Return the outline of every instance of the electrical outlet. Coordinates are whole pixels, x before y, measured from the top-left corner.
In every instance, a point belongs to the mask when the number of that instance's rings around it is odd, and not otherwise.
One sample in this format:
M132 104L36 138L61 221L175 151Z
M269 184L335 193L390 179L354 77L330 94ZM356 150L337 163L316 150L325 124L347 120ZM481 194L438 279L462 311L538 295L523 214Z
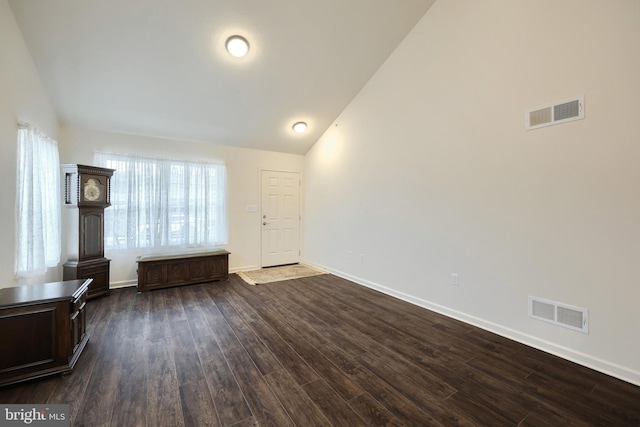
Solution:
M459 277L458 273L451 273L451 285L455 286L459 286Z

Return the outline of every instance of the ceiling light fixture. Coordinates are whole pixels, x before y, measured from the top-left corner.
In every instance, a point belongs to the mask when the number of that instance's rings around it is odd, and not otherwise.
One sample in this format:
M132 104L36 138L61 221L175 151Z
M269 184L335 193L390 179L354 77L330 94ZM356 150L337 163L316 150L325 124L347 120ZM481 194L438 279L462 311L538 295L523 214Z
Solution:
M235 57L244 57L248 53L249 49L249 44L247 40L243 37L238 35L235 35L228 38L225 43L225 47L230 54Z
M305 132L307 128L307 124L304 122L296 122L292 127L293 131L297 133L303 133Z

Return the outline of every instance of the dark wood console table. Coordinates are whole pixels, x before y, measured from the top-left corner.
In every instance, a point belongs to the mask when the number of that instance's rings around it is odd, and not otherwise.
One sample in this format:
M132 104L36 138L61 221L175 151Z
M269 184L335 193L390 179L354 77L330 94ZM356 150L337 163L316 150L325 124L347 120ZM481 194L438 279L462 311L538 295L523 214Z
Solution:
M142 256L137 260L138 266L138 278L137 291L142 292L170 287L224 280L228 280L228 258L229 252L225 250L215 250L217 251L153 255Z
M86 303L88 288L93 279L83 279L21 286L0 289L0 330L2 334L0 340L0 386L6 385L54 374L61 374L71 372L90 336L86 333Z

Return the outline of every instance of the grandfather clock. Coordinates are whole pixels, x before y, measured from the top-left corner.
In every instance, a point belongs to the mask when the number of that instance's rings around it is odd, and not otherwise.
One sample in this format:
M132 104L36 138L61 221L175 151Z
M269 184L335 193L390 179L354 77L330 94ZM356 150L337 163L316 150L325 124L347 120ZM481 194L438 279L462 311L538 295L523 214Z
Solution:
M92 278L93 282L89 286L88 299L109 294L109 276L110 260L104 257L104 209L111 205L110 190L110 180L114 170L92 166L73 164L66 164L62 166L64 177L64 205L70 208L68 251L69 260L63 265L63 280L70 280Z

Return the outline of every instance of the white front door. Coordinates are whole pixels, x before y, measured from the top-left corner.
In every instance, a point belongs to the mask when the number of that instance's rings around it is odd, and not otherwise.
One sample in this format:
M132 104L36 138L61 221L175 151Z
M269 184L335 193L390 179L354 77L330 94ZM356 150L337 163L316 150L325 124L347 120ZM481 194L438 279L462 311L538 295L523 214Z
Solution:
M261 197L262 257L262 267L298 263L300 259L300 177L298 172L269 171L263 170L261 174Z

